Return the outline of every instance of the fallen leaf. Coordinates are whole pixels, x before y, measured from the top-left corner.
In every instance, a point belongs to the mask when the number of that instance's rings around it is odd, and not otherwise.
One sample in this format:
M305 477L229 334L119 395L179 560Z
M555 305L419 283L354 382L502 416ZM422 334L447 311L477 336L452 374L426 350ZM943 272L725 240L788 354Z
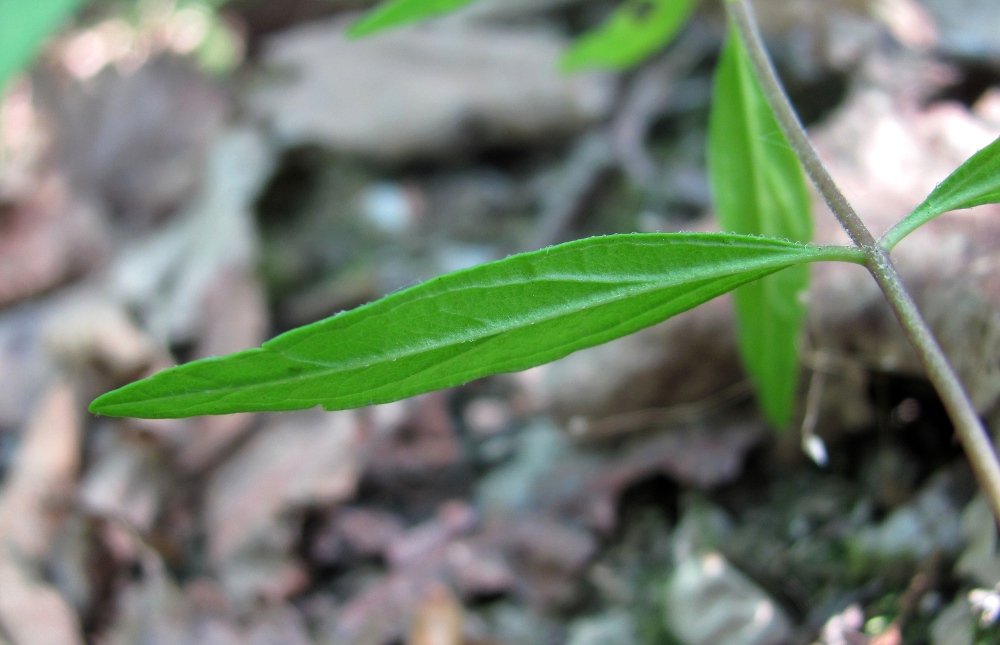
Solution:
M69 645L83 642L78 617L57 591L42 580L39 573L51 551L72 499L79 462L81 431L80 414L71 385L60 381L50 388L24 432L18 454L0 493L0 627L18 644L65 643Z
M611 108L613 77L601 74L559 76L558 61L566 41L548 32L465 25L427 25L420 29L397 30L354 42L344 37L344 20L309 23L271 37L264 45L264 62L272 68L293 71L286 82L276 81L258 88L250 97L250 109L255 115L272 123L279 139L287 146L319 143L333 148L398 161L416 157L439 156L469 147L496 144L509 145L577 131L605 116Z
M112 293L127 305L150 336L163 342L191 342L205 329L204 306L206 295L220 274L229 271L245 271L256 265L258 242L252 212L254 199L272 169L273 153L260 134L248 128L224 131L213 141L201 179L202 188L179 213L163 226L143 237L131 240L115 257L110 268Z
M51 387L25 430L11 470L4 482L0 504L0 544L14 557L40 562L47 556L74 494L80 461L81 424L79 411L72 386L65 382L59 382Z
M12 645L48 645L58 643L62 645L84 645L79 617L53 587L43 582L27 563L13 560L6 554L0 554L0 603L0 627L12 640Z
M329 642L338 644L347 643L385 644L406 634L410 621L432 587L447 579L459 544L475 527L477 519L473 509L463 502L453 501L442 506L435 517L400 535L388 549L386 556L391 568L389 573L352 598L335 616L329 635ZM476 558L478 554L471 551L466 557Z
M133 322L122 306L104 297L86 292L72 295L54 304L44 321L42 337L46 351L55 361L77 374L86 375L79 384L84 395L111 388L150 371L169 366L171 361L168 353Z
M439 391L391 404L374 407L372 414L374 433L366 468L367 473L376 480L390 486L422 478L432 477L444 469L458 464L462 456L461 447L452 418L447 408L448 391Z
M375 557L384 557L391 545L399 539L404 531L403 523L394 514L360 507L344 507L335 510L325 519L312 537L309 548L309 556L323 565L330 565L352 557L370 558Z
M92 460L80 486L80 500L88 512L98 516L111 517L128 524L131 529L147 535L162 510L163 502L169 489L170 473L167 469L166 458L161 446L133 432L126 426L115 424L98 434L99 439ZM130 562L135 558L134 550L126 546L117 553L119 561ZM116 532L119 527L113 523L107 529ZM126 539L124 545L130 544L132 540ZM122 544L123 540L113 540L117 544Z
M48 386L56 377L56 366L44 349L42 339L42 328L52 309L45 303L32 302L8 308L0 315L0 428L11 429L23 427L39 399L45 392Z
M106 257L109 242L106 224L92 206L75 198L64 179L53 171L36 180L26 194L12 196L0 203L0 306L4 306L54 287L99 265Z
M44 71L36 77L36 94L41 110L51 116L56 125L59 159L75 190L117 218L133 231L142 231L159 222L189 200L203 180L205 157L220 131L228 106L224 96L190 61L178 56L161 55L128 74L111 68L89 81L77 82L56 71Z
M354 494L360 472L360 451L357 416L354 412L303 411L298 413L267 416L262 430L214 472L206 487L205 517L210 558L229 597L237 607L244 608L260 596L277 600L301 588L305 583L305 572L292 553L298 529L295 511L314 506L326 506L345 501Z
M182 589L167 573L162 562L151 550L141 548L143 577L121 591L115 621L101 637L110 645L126 645L142 642L162 643L166 645L197 645L201 643L216 645L310 645L311 641L304 620L293 607L282 604L269 604L259 607L246 620L241 620L234 612L221 588L213 581L203 578L191 580Z

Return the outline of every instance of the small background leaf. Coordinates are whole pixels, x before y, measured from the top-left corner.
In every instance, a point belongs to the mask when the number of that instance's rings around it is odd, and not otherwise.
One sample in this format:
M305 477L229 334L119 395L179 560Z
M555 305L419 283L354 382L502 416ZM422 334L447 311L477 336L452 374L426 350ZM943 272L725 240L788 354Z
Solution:
M813 234L810 203L801 167L768 107L744 46L735 31L731 28L715 77L715 90L709 128L709 173L720 224L724 230L745 234L763 235L807 243ZM805 313L798 296L808 285L808 267L799 266L739 288L735 294L741 352L747 369L758 390L760 404L773 425L782 429L790 422L794 405L799 367L797 345Z
M630 68L667 45L686 23L696 5L698 0L626 0L609 18L602 26L581 36L562 58L561 67L564 71L576 71L587 68L624 69Z
M948 211L963 209L986 204L1000 203L1000 138L999 138L972 156L934 189L928 198L883 237L884 248L890 249L907 235L932 219Z
M361 37L370 35L384 30L448 13L469 4L474 0L386 0L367 13L350 27L347 32L350 37Z
M43 41L86 0L0 0L0 92L12 75L29 65Z
M116 416L175 417L248 411L301 409L321 405L330 410L383 403L462 383L491 374L523 370L639 330L780 269L805 262L829 259L859 261L860 251L837 247L811 247L778 240L723 234L645 234L591 238L512 257L440 277L359 308L284 334L258 348L223 357L201 360L163 372L100 397L91 405L92 412Z

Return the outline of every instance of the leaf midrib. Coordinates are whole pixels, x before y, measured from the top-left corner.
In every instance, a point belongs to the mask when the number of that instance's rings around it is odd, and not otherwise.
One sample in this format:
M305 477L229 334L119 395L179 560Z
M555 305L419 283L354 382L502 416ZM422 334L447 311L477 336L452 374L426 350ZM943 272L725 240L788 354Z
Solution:
M373 363L392 362L463 344L473 340L484 340L525 328L534 323L540 323L580 313L596 305L612 304L629 298L646 295L700 280L710 280L732 275L736 271L717 271L709 275L666 284L651 281L645 284L656 284L656 287L637 292L622 293L610 298L601 298L599 302L588 300L586 305L563 309L546 316L504 328L495 332L464 340L451 340L423 347L418 350L378 356L369 360ZM308 379L320 379L339 373L370 367L364 364L365 359L359 359L347 364L341 363L337 364L310 361L296 357L288 356L285 352L268 348L266 343L262 348L248 352L271 352L297 364L317 365L327 368L284 378L269 379L265 382L248 384L216 385L210 388L145 398L144 403L161 402L211 392L225 396L233 394L292 384ZM777 267L781 268L798 264L786 256L757 264L752 268L744 271L758 271ZM110 404L111 407L129 405L133 403ZM188 374L188 378L205 378L199 375ZM173 369L184 369L183 365Z

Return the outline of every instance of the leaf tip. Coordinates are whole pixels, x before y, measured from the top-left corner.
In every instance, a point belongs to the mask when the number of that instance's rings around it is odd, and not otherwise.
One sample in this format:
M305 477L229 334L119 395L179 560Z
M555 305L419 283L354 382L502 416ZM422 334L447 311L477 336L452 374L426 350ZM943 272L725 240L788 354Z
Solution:
M117 389L99 396L92 401L88 407L88 410L91 414L107 416L114 416L113 414L109 414L108 409L109 408L114 395Z
M136 407L141 407L145 399L143 395L143 388L149 379L143 379L105 393L94 399L88 407L88 411L92 414L111 417L142 417L141 410ZM135 393L138 388L139 396Z

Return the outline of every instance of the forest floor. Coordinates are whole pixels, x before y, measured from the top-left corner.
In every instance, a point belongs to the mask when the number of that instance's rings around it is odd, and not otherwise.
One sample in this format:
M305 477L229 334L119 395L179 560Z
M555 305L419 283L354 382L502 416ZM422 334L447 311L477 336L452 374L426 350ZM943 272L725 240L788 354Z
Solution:
M706 3L673 46L631 72L559 75L557 60L571 37L605 16L612 2L482 0L457 17L356 42L341 35L356 9L318 0L234 3L221 15L201 13L200 49L212 33L230 50L220 57L189 58L191 14L169 6L125 17L100 3L54 41L32 74L11 85L0 109L0 560L0 645L52 644L415 645L712 645L965 645L1000 642L997 532L944 413L862 270L822 267L814 272L796 423L777 433L761 417L739 362L729 301L725 297L634 336L519 374L504 374L392 404L345 412L308 411L155 421L93 417L85 407L97 395L177 362L254 347L270 337L452 270L589 235L715 228L704 165L712 73L725 28L719 8ZM917 0L841 1L781 0L755 3L778 66L825 160L861 213L877 229L903 215L960 162L1000 134L1000 4ZM999 209L987 207L941 218L929 232L899 246L898 263L991 428L1000 422L1000 293L992 269L1000 253ZM845 239L817 199L817 239Z

